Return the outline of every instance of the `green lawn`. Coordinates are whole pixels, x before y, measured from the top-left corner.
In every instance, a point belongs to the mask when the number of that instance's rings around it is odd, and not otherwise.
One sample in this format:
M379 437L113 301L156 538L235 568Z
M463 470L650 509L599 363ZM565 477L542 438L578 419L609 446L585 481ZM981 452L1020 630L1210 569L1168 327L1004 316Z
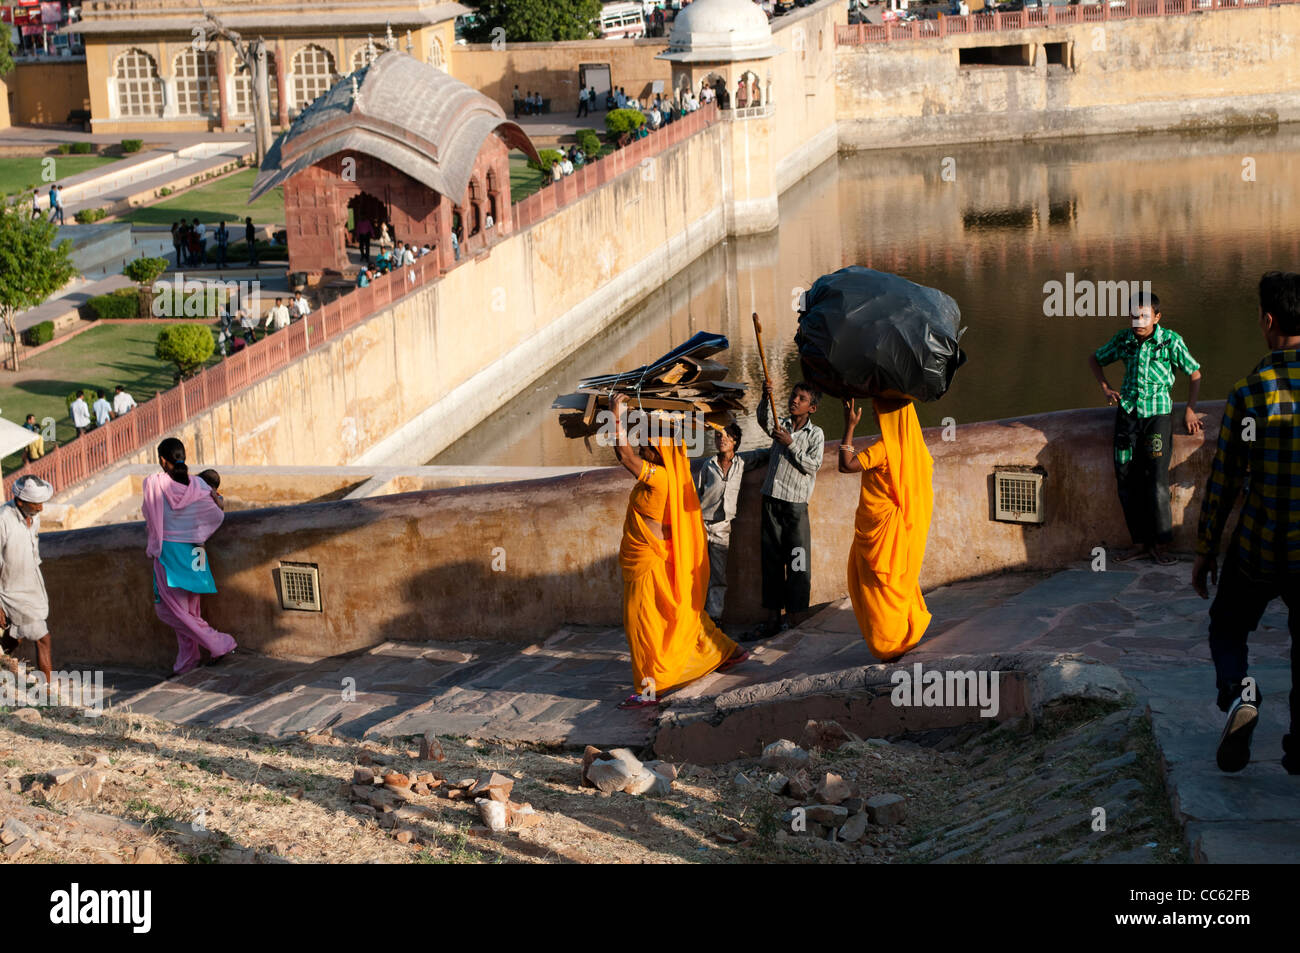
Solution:
M66 395L78 389L86 390L88 405L94 402L93 390L103 389L111 402L114 386L121 383L140 404L173 385L174 367L154 357L154 345L162 324L110 325L93 328L59 346L23 362L23 372L40 371L40 376L10 384L0 375L0 415L21 425L28 413L36 414L38 422L47 416L55 418L57 439L60 445L71 439L75 432L67 412ZM7 473L21 465L20 455L5 458L3 470ZM214 353L213 362L221 359Z
M216 224L223 220L228 223L241 222L250 215L257 224L284 224L284 205L282 188L275 188L250 205L246 204L258 169L244 169L209 183L161 200L149 206L134 209L118 220L144 225L168 225L182 217L188 220L197 218L204 224Z
M51 183L43 178L44 163L48 159L53 160L54 173L59 180L117 161L120 157L93 155L58 155L54 156L29 156L0 158L0 196L37 188L43 193L47 193Z
M535 193L551 181L551 177L529 167L527 158L523 153L512 152L509 157L510 161L510 174L512 203L516 203ZM602 143L602 150L596 158L604 157L616 149L613 145Z

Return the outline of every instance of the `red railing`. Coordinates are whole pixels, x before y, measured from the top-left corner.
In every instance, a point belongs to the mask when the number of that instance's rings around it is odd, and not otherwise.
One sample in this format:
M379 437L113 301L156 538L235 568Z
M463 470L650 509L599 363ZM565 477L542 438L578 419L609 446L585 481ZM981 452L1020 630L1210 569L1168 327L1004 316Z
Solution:
M5 497L11 497L14 480L31 473L53 484L56 494L155 442L197 414L266 377L442 275L436 253L417 259L413 264L374 279L367 287L359 288L325 304L304 319L257 342L82 437L61 446L4 478ZM716 105L711 104L581 169L512 206L514 231L526 228L710 125L719 117ZM462 263L487 248L487 235L480 234L468 237L460 250Z
M853 24L836 27L836 42L839 47L927 39L1084 23L1093 23L1142 17L1171 16L1232 9L1256 8L1296 3L1300 0L1121 0L1099 0L1099 2L1067 6L1048 6L1038 9L999 13L978 13L966 16L945 16L936 20L921 20L880 24Z

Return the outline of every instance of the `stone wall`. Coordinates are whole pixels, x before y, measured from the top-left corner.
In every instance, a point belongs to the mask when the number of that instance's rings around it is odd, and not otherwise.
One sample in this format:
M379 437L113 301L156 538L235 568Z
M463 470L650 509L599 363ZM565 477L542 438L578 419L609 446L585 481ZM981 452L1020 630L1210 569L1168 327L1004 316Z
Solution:
M272 655L315 658L364 649L387 640L499 639L525 644L538 641L566 622L617 624L622 614L617 552L631 479L620 469L604 469L556 478L231 513L208 551L220 594L205 598L205 613L215 626L235 634L245 647ZM935 507L922 578L924 589L1001 570L1054 569L1092 559L1095 546L1113 552L1129 544L1114 488L1111 458L1113 412L1103 408L960 426L950 442L937 429L925 432L935 461ZM121 524L49 535L42 540L46 586L53 597L50 624L59 660L166 667L175 655L175 638L154 617L143 524ZM860 478L837 473L832 440L811 502L813 602L825 602L845 595L845 566ZM729 568L728 622L760 617L758 524L760 471L745 476ZM1212 446L1199 437L1175 436L1170 470L1177 549L1190 550ZM1044 525L1027 525L993 521L990 487L995 466L1039 468L1044 474ZM281 561L316 564L320 572L323 613L279 609L275 573ZM1204 405L1211 432L1223 405Z
M13 72L0 79L0 98L5 99L9 115L7 121L0 128L11 124L32 124L65 123L71 111L90 109L90 100L85 61L81 58L17 62Z
M1296 38L1300 30L1300 6L1215 11L1189 15L1141 18L838 48L835 62L841 147L861 149L955 142L1127 132L1169 128L1194 129L1219 125L1268 125L1300 119L1300 105L1294 93L1300 83ZM963 48L1022 46L1030 66L962 66L959 61ZM1066 43L1065 65L1049 64L1045 44Z

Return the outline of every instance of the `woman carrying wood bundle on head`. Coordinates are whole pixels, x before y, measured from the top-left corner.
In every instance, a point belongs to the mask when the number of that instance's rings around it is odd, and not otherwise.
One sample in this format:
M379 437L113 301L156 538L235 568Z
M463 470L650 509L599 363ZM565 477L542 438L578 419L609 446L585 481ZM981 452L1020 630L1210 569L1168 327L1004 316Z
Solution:
M626 428L627 396L618 393L610 404L617 426L616 457L637 481L629 499L619 557L624 589L624 624L632 659L634 685L641 691L628 697L619 708L637 708L656 705L660 694L749 657L703 613L709 578L706 543L700 509L681 435L663 423L664 433L648 440L639 453L630 444Z
M854 536L848 560L848 589L859 627L872 653L883 661L892 661L918 644L931 619L918 582L933 508L932 458L924 441L912 401L874 398L872 404L881 432L880 440L861 453L853 447L853 431L863 415L852 399L844 400L845 433L838 452L838 472L862 474L861 492L856 513Z

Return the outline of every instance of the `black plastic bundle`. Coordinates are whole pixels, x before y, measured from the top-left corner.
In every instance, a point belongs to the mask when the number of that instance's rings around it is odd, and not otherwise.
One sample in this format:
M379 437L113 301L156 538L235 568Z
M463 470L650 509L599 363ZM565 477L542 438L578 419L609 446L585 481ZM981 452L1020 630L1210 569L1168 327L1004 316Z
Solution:
M828 394L840 398L877 396L925 401L937 400L948 390L954 374L967 358L958 345L962 333L959 307L953 299L937 289L921 286L901 277L859 266L850 266L818 279L806 294L795 340L802 362L805 377Z

